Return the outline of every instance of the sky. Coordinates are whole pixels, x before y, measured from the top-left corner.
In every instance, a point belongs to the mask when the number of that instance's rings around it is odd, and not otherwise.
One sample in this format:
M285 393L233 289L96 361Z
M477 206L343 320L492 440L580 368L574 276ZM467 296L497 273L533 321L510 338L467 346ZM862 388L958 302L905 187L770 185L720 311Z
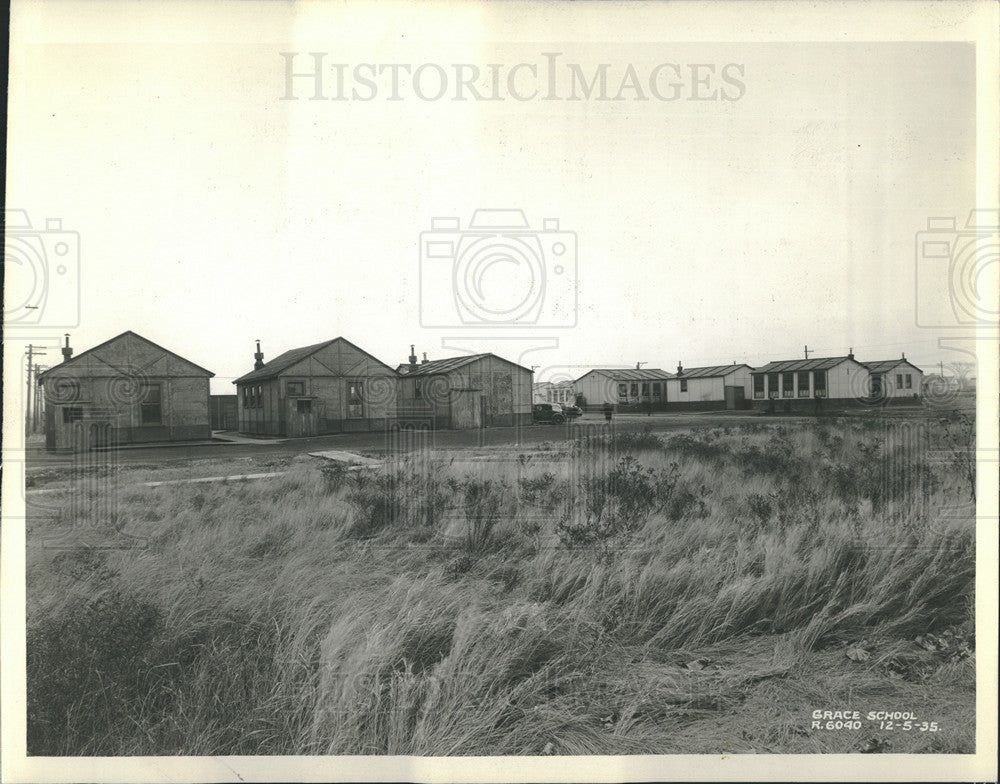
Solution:
M79 236L78 266L53 276L55 233L45 239L50 277L38 323L18 334L49 346L67 331L77 353L130 329L215 372L213 393L232 392L231 380L251 369L256 338L268 359L292 348L343 335L391 366L406 361L411 343L431 358L488 350L538 369L536 380L582 374L594 366L688 367L800 357L807 343L815 357L854 353L862 362L905 355L926 370L967 356L938 347L950 324L948 264L916 259L918 234L932 217L955 217L961 227L976 199L975 51L968 43L739 42L739 27L692 36L651 15L616 28L591 7L560 21L540 12L518 20L517 4L455 7L257 4L115 6L56 3L15 5L8 149L8 207L24 209L36 230L52 217ZM469 230L476 209L521 209L529 230L504 228L483 239ZM313 68L312 52L322 52L322 100L314 100L315 79L287 76L288 52L296 74ZM497 323L487 310L508 312L522 297L531 306L512 323ZM479 69L460 101L456 63ZM458 228L431 233L434 218L456 218ZM450 251L434 256L424 239Z

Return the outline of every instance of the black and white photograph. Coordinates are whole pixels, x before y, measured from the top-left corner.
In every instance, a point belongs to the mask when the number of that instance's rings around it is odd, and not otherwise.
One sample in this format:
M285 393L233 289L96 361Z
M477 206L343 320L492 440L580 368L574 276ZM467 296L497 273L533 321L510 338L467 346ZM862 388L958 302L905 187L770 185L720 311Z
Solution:
M1000 2L534 2L13 0L10 11L3 281L2 780L12 782L362 781L995 780L997 768L998 351L1000 347Z

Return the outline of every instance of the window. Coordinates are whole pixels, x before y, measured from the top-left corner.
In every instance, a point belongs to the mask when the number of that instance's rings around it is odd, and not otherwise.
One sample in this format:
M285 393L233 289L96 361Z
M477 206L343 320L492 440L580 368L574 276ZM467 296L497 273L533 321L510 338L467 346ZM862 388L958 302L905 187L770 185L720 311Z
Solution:
M255 404L257 408L262 407L262 387L258 384L255 389L256 389L255 398Z
M83 411L81 407L74 407L62 406L62 420L64 424L67 424L82 420L83 416Z
M871 377L871 390L872 396L877 398L882 396L883 392L883 374L873 374Z
M347 416L350 418L363 418L364 414L363 407L363 383L359 381L347 382Z
M627 385L621 382L618 386L618 394L620 398L627 398Z
M140 402L140 425L160 425L162 421L161 392L160 384L156 383L143 384Z
M794 382L795 372L784 372L782 375L782 397L794 397Z
M660 397L661 393L661 386L660 382L653 382L652 389L654 397Z
M305 383L301 381L289 381L286 385L286 394L290 396L301 396L305 394Z
M764 374L753 374L753 397L756 399L763 399L765 396Z
M414 395L415 399L422 399L422 386L420 380L414 380Z
M903 375L901 374L897 374L896 377L896 388L899 389L903 388Z
M905 374L905 389L912 389L912 374Z
M814 393L816 397L826 397L826 371L813 371Z
M631 397L638 397L638 383L634 382L630 384L630 393Z
M642 385L642 396L647 397L649 396L649 383L647 382L643 382Z
M809 397L809 371L802 371L798 373L798 397Z
M687 392L688 390L688 383L687 379L684 379L680 380L680 391L683 392Z
M778 397L779 381L779 373L767 373L767 390L769 399Z
M50 396L62 402L69 403L82 401L80 382L76 379L68 378L64 376L57 376L49 382Z
M296 399L297 409L297 413L302 414L311 414L312 412L311 405L313 400L309 399Z

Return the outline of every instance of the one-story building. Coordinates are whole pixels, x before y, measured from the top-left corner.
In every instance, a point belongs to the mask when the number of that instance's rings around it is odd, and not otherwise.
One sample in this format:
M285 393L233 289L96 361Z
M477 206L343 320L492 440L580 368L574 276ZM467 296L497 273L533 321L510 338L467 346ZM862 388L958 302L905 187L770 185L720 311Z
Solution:
M666 381L674 376L670 373L654 368L646 369L618 368L597 368L589 371L575 381L574 386L577 404L589 411L598 411L608 404L612 405L616 410L664 410L666 402Z
M859 405L866 401L870 393L870 374L867 367L856 360L852 352L846 356L775 361L751 372L753 403L755 408L773 411L811 410Z
M397 418L401 424L414 423L438 429L457 429L525 425L531 423L532 389L532 370L491 353L483 353L436 360L423 360L419 365L411 347L410 362L399 367Z
M215 374L132 331L127 331L74 357L67 334L62 363L39 374L38 383L43 386L45 401L45 436L47 448L82 450L95 446L152 442L201 440L211 438L209 407L209 379Z
M533 402L538 403L546 402L567 405L575 404L576 398L575 382L570 379L556 382L541 382L533 384Z
M237 388L238 430L242 434L297 437L383 429L395 418L397 375L393 369L344 338L338 337L327 341L290 350L264 364L259 344L255 357L255 369L233 382Z
M685 368L679 363L676 375L666 381L666 401L668 410L710 410L717 409L736 410L745 408L750 399L751 389L751 369L750 365L734 363L731 365Z
M919 402L922 394L924 372L908 361L903 354L899 359L864 362L870 373L870 394L872 399L889 403Z

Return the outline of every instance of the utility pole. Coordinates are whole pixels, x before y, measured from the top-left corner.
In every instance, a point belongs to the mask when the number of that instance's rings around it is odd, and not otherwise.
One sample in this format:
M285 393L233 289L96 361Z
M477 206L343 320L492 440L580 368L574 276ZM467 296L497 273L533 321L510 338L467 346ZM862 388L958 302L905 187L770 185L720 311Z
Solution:
M43 365L35 365L34 372L34 393L33 402L34 408L31 426L31 433L37 432L42 418L43 398L38 380L41 373L49 367Z
M804 346L805 359L808 360L810 352L812 351L808 348L808 344Z
M28 360L27 373L25 435L32 431L32 403L34 370L33 363L34 356L45 356L44 346L36 346L29 344L27 348L27 356Z

